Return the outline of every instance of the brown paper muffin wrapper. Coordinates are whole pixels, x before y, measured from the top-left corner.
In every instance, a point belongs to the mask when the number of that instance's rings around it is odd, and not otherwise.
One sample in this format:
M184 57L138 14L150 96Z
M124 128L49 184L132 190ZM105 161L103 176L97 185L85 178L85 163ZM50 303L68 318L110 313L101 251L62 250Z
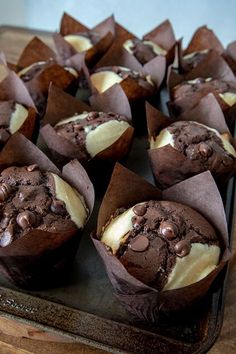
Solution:
M56 62L58 60L57 55L53 50L37 37L34 37L26 46L21 54L21 55L16 65L20 68L25 68L37 62L43 61L47 61L53 58Z
M76 54L78 54L74 48L66 41L65 41L63 37L69 34L74 34L84 32L95 32L100 35L100 40L91 48L85 52L80 53L83 55L85 54L85 60L88 65L92 65L101 58L101 57L108 49L111 45L114 39L115 33L115 23L113 15L109 17L91 29L90 29L79 22L64 12L61 22L60 33L55 33L53 37L57 50L62 59L65 60Z
M221 55L223 53L224 49L222 44L213 31L208 28L206 27L208 26L202 26L197 29L193 35L187 47L184 52L185 54L189 54L195 52L201 51L207 49L213 49Z
M122 90L118 87L113 91L113 95L105 97L94 97L91 107L69 95L52 85L51 85L48 98L46 113L42 121L43 127L40 132L49 149L52 151L56 158L55 161L67 161L75 157L87 166L87 157L83 152L81 147L58 135L53 127L61 120L74 115L75 114L80 114L86 111L88 112L93 110L98 111L119 113L126 116L131 123L131 110L127 99ZM94 160L100 161L103 160L112 162L123 159L128 154L133 138L133 128L131 125L122 135L119 139L106 149L102 151L90 160L88 164L92 164Z
M108 276L114 288L114 293L127 310L142 320L150 322L155 322L158 318L160 311L167 312L184 308L193 304L196 300L205 295L213 281L229 259L227 226L225 216L223 204L216 185L210 173L205 172L180 183L162 192L132 172L117 164L115 168L108 188L103 200L99 211L97 229L96 233L92 235L93 242L105 265ZM221 260L217 268L206 277L200 281L189 286L177 289L160 292L153 288L148 286L131 276L117 258L109 252L103 243L99 241L101 234L102 228L108 221L111 215L120 207L130 207L140 202L146 201L151 199L175 201L189 206L204 215L216 229L222 242L222 255ZM211 204L206 201L211 199Z
M226 60L228 64L231 68L235 75L236 75L236 41L234 41L228 45L224 53L223 54L224 59Z
M13 72L11 71L7 77L0 83L0 101L11 101L22 104L28 108L28 115L26 119L18 131L26 137L31 140L36 138L38 131L37 133L38 124L38 120L36 108L32 99L27 89L20 78ZM0 116L2 112L0 105Z
M11 281L16 285L20 287L31 288L39 288L44 286L50 284L57 275L61 276L61 272L65 266L69 265L75 254L79 243L81 230L75 229L64 232L47 232L37 229L33 229L20 238L14 241L9 245L0 249L0 271ZM0 154L0 167L1 171L7 167L12 166L22 166L36 163L42 171L49 171L58 174L80 192L84 196L90 215L92 211L94 202L94 192L93 187L84 169L77 160L74 160L62 168L62 174L53 163L33 144L22 135L16 132L9 140Z
M43 114L45 107L48 90L50 82L52 82L57 86L66 91L72 93L70 94L75 94L77 87L78 78L77 78L64 68L67 64L63 62L51 48L50 48L38 38L34 37L28 44L23 51L21 55L17 64L17 71L18 71L34 63L41 61L45 61L46 63L45 67L38 72L33 78L25 83L25 85L28 89L34 101L37 108L41 115ZM77 64L75 68L78 72L79 76L82 69L83 62L81 58L73 61Z
M157 184L162 189L167 188L177 183L203 171L199 160L191 160L170 145L167 145L157 149L149 149L148 153L152 170ZM232 137L226 124L223 113L218 103L213 94L209 94L200 101L198 105L191 110L184 113L177 120L195 121L215 129L221 134L227 134L231 143L235 146L235 141ZM159 111L147 103L147 119L149 138L157 136L161 130L168 126L175 121L164 115ZM236 160L233 166L229 167L225 166L225 172L221 174L212 174L220 187L225 186L231 176L233 176L236 172Z

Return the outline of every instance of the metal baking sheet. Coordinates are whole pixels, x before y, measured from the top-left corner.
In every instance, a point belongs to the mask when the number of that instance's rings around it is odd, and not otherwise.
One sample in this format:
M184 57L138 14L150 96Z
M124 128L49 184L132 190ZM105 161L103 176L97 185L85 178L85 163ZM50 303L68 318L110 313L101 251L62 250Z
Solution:
M95 229L97 212L101 200L97 200L93 214L86 228L73 266L65 278L62 278L60 286L45 290L31 292L18 289L0 276L0 311L6 315L19 320L29 322L33 325L56 331L84 343L116 353L176 353L203 353L207 352L219 334L223 319L224 302L227 277L227 269L223 270L216 280L207 296L196 306L187 312L168 317L163 315L155 327L138 322L125 311L114 296L103 265L93 246L89 236L91 231ZM136 138L126 166L151 182L153 181L147 157L147 140L143 138ZM234 214L233 210L235 195L235 181L231 180L228 186L226 205L226 210L231 240L234 220ZM163 94L161 100L163 108L167 96Z

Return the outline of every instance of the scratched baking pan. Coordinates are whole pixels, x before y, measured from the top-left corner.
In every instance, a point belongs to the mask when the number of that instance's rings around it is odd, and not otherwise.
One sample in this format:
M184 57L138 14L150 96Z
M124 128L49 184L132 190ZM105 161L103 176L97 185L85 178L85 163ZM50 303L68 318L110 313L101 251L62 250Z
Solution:
M97 200L94 212L84 234L73 266L68 274L61 281L60 286L42 291L29 292L16 288L0 276L0 311L12 318L30 323L41 328L50 329L90 345L116 353L167 353L171 354L198 353L206 353L219 335L223 320L225 293L227 278L227 267L222 271L215 281L206 297L190 310L169 316L161 316L158 323L155 327L135 321L122 307L112 293L112 288L105 273L104 267L91 242L89 234L95 228L97 213L100 201ZM126 166L152 182L153 181L147 158L147 143L145 138L136 138L131 154ZM227 196L225 205L231 240L234 213L235 181L231 180L228 186ZM140 156L142 156L142 164L140 164ZM1 29L0 31L0 45L1 43Z

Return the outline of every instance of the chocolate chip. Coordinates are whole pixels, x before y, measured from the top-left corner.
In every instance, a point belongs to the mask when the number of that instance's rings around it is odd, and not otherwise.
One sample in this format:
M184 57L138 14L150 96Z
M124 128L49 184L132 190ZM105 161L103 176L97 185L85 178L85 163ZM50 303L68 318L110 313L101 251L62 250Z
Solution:
M189 241L185 240L182 240L178 242L174 247L174 249L178 257L179 256L180 258L184 257L189 254L189 253L191 249L191 245Z
M140 205L135 205L137 206L133 207L133 211L136 215L141 216L142 216L146 213L147 209L148 208L144 205L146 204L142 204Z
M207 157L211 156L212 152L212 149L208 144L204 143L200 143L199 147L198 148L200 153L203 157Z
M177 226L173 223L167 221L163 221L160 225L159 230L160 233L169 240L170 240L174 239L177 235L178 234L178 230Z
M147 237L143 235L141 235L136 237L130 242L129 248L130 247L133 251L138 252L144 252L149 246L149 241Z
M31 172L38 169L38 165L36 164L31 164L33 165L30 165L27 167L27 171Z
M51 207L51 211L56 214L63 215L66 213L65 204L64 202L60 200L54 199L52 202Z
M23 212L22 212L17 215L16 221L17 223L23 230L28 228L31 227L35 226L36 222L37 222L37 218L35 214L32 212L27 210Z
M4 202L9 196L11 194L12 190L11 186L6 183L2 183L0 186L0 202Z
M141 227L145 222L145 218L144 218L140 216L133 216L131 220L134 228L137 229L141 228Z

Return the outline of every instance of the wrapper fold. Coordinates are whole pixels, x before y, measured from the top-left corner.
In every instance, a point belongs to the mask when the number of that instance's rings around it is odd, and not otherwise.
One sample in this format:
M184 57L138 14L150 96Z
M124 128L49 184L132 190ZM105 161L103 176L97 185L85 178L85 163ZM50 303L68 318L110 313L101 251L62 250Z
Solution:
M216 185L209 171L205 172L180 183L162 192L132 172L118 164L115 168L108 188L101 205L98 216L97 231L92 236L93 242L105 265L108 276L114 288L115 295L129 312L144 321L153 322L157 321L160 311L166 312L179 310L194 304L194 302L206 294L213 281L229 259L230 255L228 247L228 237L226 220L222 201ZM185 204L204 215L217 231L222 243L222 250L221 261L215 270L211 272L208 276L194 284L182 288L160 292L153 288L144 284L130 275L117 258L109 252L105 245L100 240L102 227L107 223L111 215L120 207L125 207L127 208L136 204L150 199L163 200L169 200ZM211 199L211 203L207 202Z
M189 54L195 52L212 49L219 53L220 55L223 53L224 49L222 44L213 31L211 30L206 26L201 26L196 30L191 39L187 47L184 52L185 54Z
M24 105L28 110L28 115L26 119L19 129L18 132L23 134L26 137L31 140L35 138L37 134L38 122L37 111L33 101L27 89L20 78L11 70L8 75L0 84L0 101L6 101L15 102ZM3 106L0 106L0 116L3 111L2 110Z
M75 228L66 232L46 232L41 230L33 229L20 238L14 241L9 245L0 249L0 269L1 273L17 286L32 289L47 286L62 276L62 272L72 261L77 249L80 239L81 230ZM12 166L22 166L34 164L36 163L42 171L49 171L59 175L79 191L84 196L90 215L92 211L94 202L94 192L92 184L83 168L77 160L72 161L62 168L62 172L33 144L21 134L15 133L9 140L0 154L0 167L1 171L6 168Z
M213 94L209 94L200 100L199 104L191 110L185 112L179 116L177 120L174 120L164 115L159 111L148 103L146 104L147 120L149 139L158 135L160 131L176 121L194 121L200 123L217 130L221 134L226 133L228 136L232 145L236 147L235 141L232 137L225 121L224 115L218 103ZM163 189L171 186L202 171L198 160L190 160L185 155L168 144L158 149L149 149L148 152L150 162L154 177L158 186ZM236 160L232 168L225 166L225 172L220 175L213 175L220 187L225 186L229 178L236 173Z
M232 41L227 47L226 50L223 54L224 59L226 60L228 64L231 68L235 75L236 75L236 41Z
M131 110L127 98L119 86L115 88L112 95L100 97L93 97L92 106L90 106L69 95L52 85L51 85L48 98L46 113L42 121L43 127L40 132L49 149L52 151L56 162L64 162L77 157L87 168L97 160L98 162L102 160L109 162L120 160L125 157L128 153L132 142L134 129L131 125L120 137L120 138L109 147L99 153L88 162L87 159L82 150L79 146L60 136L56 132L53 127L61 120L72 116L76 114L80 114L86 111L88 112L92 111L112 112L124 115L128 118L129 123L131 123Z
M85 60L88 65L94 65L108 49L111 45L114 39L115 33L115 23L113 15L109 17L91 29L85 26L75 19L68 14L64 12L61 22L60 29L60 33L54 33L53 37L57 50L60 56L64 61L77 54L81 55L85 55ZM66 41L63 37L70 34L77 34L85 32L93 32L99 35L100 39L91 48L86 51L79 53Z

